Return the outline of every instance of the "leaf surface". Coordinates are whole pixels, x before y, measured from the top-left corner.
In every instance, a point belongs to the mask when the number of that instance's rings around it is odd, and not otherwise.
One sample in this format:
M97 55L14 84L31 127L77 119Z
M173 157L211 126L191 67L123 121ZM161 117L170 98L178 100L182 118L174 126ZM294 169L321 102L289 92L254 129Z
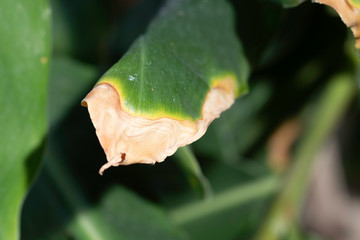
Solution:
M234 33L233 14L231 8L225 1L219 0L206 1L202 0L191 1L187 0L169 1L150 25L147 32L136 41L122 59L117 63L100 79L99 83L109 83L115 86L120 95L124 109L135 116L143 116L148 118L171 117L178 119L189 119L193 120L201 118L201 110L206 96L210 88L216 85L223 78L229 76L236 81L236 95L244 94L247 90L246 80L247 74L247 63L243 56L241 46Z
M206 199L212 198L212 190L210 185L208 181L204 175L198 162L192 150L188 147L183 147L178 150L175 155L177 164L185 175L188 181L191 186L198 194L200 196Z
M188 239L186 235L176 227L175 227L170 218L166 215L165 211L158 206L146 201L123 187L115 187L106 193L100 205L100 211L104 217L104 220L115 230L120 234L124 235L126 239L171 239Z
M49 47L49 26L50 10L46 1L42 0L36 2L21 0L1 0L0 5L0 121L0 194L1 198L0 205L0 239L18 239L18 226L21 204L25 194L39 166L46 129L45 105L48 71Z
M184 0L180 1L170 0L150 25L145 35L140 36L123 58L104 74L95 87L81 103L88 108L100 142L105 151L108 162L99 170L100 174L110 166L127 165L135 163L148 163L152 164L163 161L166 157L175 153L178 147L185 146L199 139L205 132L210 123L233 104L235 98L247 92L248 65L243 53L242 47L235 34L232 9L224 0Z
M113 187L102 195L98 203L91 202L91 196L81 183L85 179L69 162L87 163L76 156L81 150L71 151L71 146L67 142L69 138L75 138L79 133L79 127L71 120L72 131L66 135L66 125L72 108L77 105L79 98L93 83L97 76L97 70L91 65L85 64L74 59L65 57L53 57L48 96L49 105L48 116L50 129L44 158L45 162L41 173L25 202L22 218L22 239L92 239L117 239L184 239L182 232L172 224L162 209L134 194L122 187ZM89 188L102 188L106 189L107 185L99 179L94 179L94 174L89 173L94 182L89 179L85 180Z

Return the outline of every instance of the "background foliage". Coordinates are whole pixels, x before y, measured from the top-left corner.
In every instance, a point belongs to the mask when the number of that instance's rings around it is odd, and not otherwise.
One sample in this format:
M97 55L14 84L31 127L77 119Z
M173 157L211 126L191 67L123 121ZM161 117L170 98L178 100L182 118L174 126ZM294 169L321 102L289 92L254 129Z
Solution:
M0 30L1 34L0 41L0 110L0 134L1 138L0 149L0 194L1 198L0 211L0 239L18 239L18 224L20 216L20 208L24 197L42 159L42 153L46 136L46 114L45 109L50 47L50 9L45 0L33 5L27 1L11 1L3 0L0 6Z
M313 161L329 140L334 140L339 151L340 170L344 169L346 194L356 195L359 189L358 162L359 102L356 83L359 76L358 60L353 49L353 37L335 13L325 6L305 2L295 8L283 8L279 2L288 6L298 4L293 1L238 0L231 1L236 17L236 31L243 44L246 56L251 66L250 93L236 101L235 105L212 124L204 137L187 149L183 149L163 163L152 166L136 165L109 169L102 177L97 174L98 169L106 160L86 110L79 103L101 75L121 57L137 37L145 31L147 26L164 2L160 0L147 1L51 0L52 18L52 51L49 82L47 87L48 64L41 59L49 54L48 28L50 23L47 18L49 11L44 0L36 4L21 0L14 1L0 0L0 101L1 105L0 184L0 239L16 239L21 202L41 159L36 153L44 155L41 170L24 203L21 216L21 239L285 239L329 239L328 231L307 224L304 214L304 201L312 188L311 179L319 173L313 174ZM34 162L27 164L28 156L34 156ZM45 100L47 104L47 124L45 124ZM278 134L287 141L276 140ZM28 17L22 10L30 12Z

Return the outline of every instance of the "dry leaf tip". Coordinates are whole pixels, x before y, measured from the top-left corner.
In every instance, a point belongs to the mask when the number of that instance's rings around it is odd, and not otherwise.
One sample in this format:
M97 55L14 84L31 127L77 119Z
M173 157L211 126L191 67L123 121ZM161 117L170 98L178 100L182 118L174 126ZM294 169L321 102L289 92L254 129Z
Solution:
M217 86L209 91L205 100L202 110L202 118L196 121L180 120L165 117L157 119L152 119L131 115L121 107L121 97L113 86L107 83L101 83L94 87L82 102L83 106L87 107L101 145L105 152L108 162L101 167L99 171L100 175L108 168L112 166L127 165L138 163L154 164L157 162L162 162L168 156L172 155L179 147L184 146L193 142L200 138L206 131L208 125L224 111L230 107L234 101L234 93L226 88Z

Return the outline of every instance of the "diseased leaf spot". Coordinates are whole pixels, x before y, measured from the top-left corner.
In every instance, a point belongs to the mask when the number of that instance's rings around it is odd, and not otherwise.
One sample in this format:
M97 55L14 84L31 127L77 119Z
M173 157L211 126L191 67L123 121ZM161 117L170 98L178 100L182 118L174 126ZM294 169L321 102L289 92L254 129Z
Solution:
M210 123L233 104L235 97L234 90L228 91L227 84L234 85L235 78L230 77L222 79L223 83L211 89L207 95L202 108L202 118L194 121L174 119L165 117L156 119L152 119L135 116L125 111L121 105L121 97L112 85L106 83L102 83L96 86L87 96L83 101L83 106L87 105L93 123L95 127L98 138L106 154L108 162L101 167L99 171L100 175L108 168L112 166L127 165L138 163L152 164L164 161L166 157L174 154L178 147L187 145L199 139L206 131ZM176 100L175 96L172 100Z
M121 162L125 161L126 157L126 153L121 153Z

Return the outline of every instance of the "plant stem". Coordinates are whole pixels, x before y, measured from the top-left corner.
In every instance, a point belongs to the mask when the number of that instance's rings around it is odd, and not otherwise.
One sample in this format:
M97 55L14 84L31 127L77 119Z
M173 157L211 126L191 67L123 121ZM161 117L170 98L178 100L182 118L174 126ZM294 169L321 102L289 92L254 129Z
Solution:
M197 191L202 198L208 199L212 197L212 190L210 184L206 178L203 174L200 166L195 156L189 147L185 146L178 149L175 154L176 162L185 174L189 183L195 191Z
M333 77L324 92L323 96L317 106L315 115L308 128L295 154L293 167L287 183L275 204L257 239L262 240L288 239L289 234L291 227L299 218L302 204L305 196L313 161L317 152L327 138L333 131L348 105L354 94L355 85L351 77L344 75Z
M187 223L227 209L261 198L275 192L279 187L280 182L278 176L268 176L268 177L243 185L234 188L223 192L216 195L211 199L207 201L201 201L177 208L170 211L170 215L174 222L179 225L183 225Z

